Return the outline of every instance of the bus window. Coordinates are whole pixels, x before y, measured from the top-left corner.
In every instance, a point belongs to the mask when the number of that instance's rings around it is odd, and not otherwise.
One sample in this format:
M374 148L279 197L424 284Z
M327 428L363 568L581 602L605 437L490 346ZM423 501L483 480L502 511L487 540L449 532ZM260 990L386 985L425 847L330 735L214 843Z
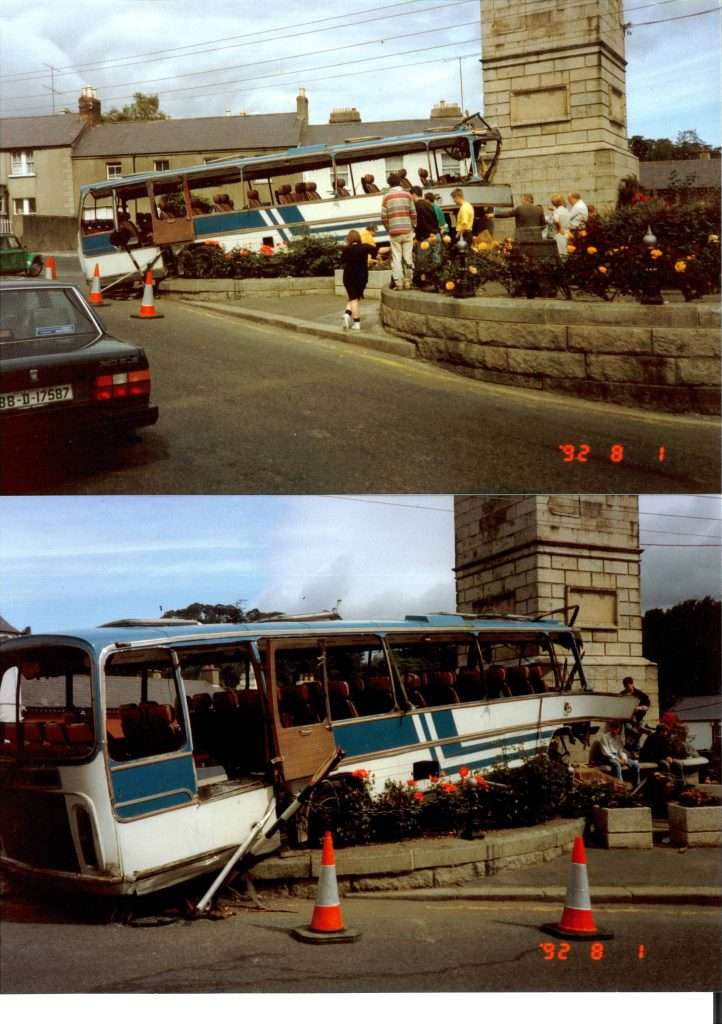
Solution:
M381 640L370 638L356 643L329 644L326 651L326 664L332 720L341 720L354 717L388 713L396 709L397 705L392 684L392 675Z
M59 645L54 647L30 648L21 653L9 654L0 661L0 722L1 736L0 753L14 756L20 750L25 759L73 759L86 757L95 747L92 707L90 664L88 656L80 649Z
M197 766L203 768L221 765L230 778L263 772L267 763L265 718L263 697L248 650L244 647L225 648L178 651L189 714L194 757Z
M106 727L110 758L116 761L126 761L166 754L182 748L186 740L184 721L174 670L170 655L167 651L149 651L145 650L112 655L106 664Z
M276 681L278 692L278 708L281 725L286 728L322 722L327 717L324 684L323 651L317 641L307 645L278 649L275 656Z
M395 666L411 704L418 707L447 705L484 698L483 675L479 665L476 643L472 637L454 638L439 638L431 636L418 638L409 642L390 640L389 647Z

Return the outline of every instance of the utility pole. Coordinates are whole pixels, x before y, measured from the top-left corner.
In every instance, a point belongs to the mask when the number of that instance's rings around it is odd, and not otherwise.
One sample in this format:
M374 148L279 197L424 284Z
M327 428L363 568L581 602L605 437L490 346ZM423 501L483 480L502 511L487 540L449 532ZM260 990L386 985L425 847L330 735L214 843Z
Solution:
M462 58L458 58L459 68L460 91L461 99L461 108L463 114L465 112L464 101L463 81L462 66Z
M54 84L54 74L58 69L47 63L43 62L44 66L48 67L50 71L51 81L50 87L45 86L43 87L47 89L51 92L52 100L52 113L55 114L55 94L60 91L55 89Z

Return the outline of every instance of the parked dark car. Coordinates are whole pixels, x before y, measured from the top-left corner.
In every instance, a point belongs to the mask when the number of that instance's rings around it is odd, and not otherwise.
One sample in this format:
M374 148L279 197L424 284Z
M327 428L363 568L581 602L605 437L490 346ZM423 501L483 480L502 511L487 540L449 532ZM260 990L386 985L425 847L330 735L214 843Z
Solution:
M4 462L13 452L6 444L10 437L46 435L52 437L89 433L101 440L120 437L157 421L158 408L150 404L150 371L144 350L133 344L121 341L107 334L99 318L74 286L50 281L0 281L0 433Z

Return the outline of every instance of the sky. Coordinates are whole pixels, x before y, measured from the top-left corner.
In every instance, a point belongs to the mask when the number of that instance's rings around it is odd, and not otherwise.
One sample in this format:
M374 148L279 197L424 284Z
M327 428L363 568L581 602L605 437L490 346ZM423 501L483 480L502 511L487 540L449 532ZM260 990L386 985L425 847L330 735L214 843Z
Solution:
M330 609L340 600L342 618L380 618L455 609L454 575L453 499L449 496L384 495L372 497L303 497L205 496L4 498L0 504L0 614L18 629L30 625L35 632L93 626L121 617L157 617L162 610L180 609L195 601L211 603L246 602L246 606L292 613ZM720 597L720 499L707 496L641 496L642 608L665 607L689 598Z
M293 111L299 85L308 90L311 123L326 123L332 108L356 106L364 120L427 117L438 100L459 101L471 112L481 108L480 0L337 0L304 0L300 6L277 0L209 0L197 5L177 0L0 0L0 94L3 116L51 113L51 86L56 89L56 109L76 109L81 86L94 85L105 110L130 102L135 91L159 93L162 110L174 117ZM720 144L720 0L625 0L625 20L632 26L626 40L629 134L673 138L680 130L695 129L709 144ZM580 0L562 0L572 18Z

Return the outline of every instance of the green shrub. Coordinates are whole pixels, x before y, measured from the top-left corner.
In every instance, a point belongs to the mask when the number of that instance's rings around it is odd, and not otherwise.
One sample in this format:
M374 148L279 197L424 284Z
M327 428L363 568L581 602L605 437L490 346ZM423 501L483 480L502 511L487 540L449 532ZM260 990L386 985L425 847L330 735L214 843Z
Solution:
M336 239L330 236L315 236L305 235L273 250L256 252L240 246L227 252L217 243L210 242L194 244L186 248L178 258L178 273L182 276L192 278L265 278L290 277L332 276L336 267L340 265L340 250Z

